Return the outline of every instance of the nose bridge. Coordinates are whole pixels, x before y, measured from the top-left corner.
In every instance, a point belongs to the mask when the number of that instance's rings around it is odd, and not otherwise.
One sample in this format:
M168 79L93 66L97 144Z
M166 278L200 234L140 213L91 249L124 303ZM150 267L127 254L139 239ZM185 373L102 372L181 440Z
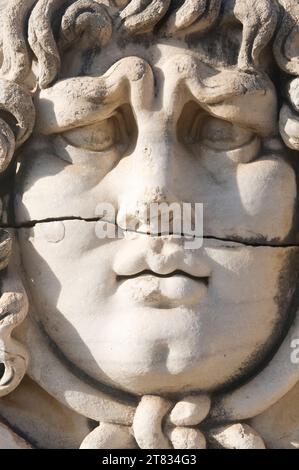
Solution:
M165 202L171 204L179 199L176 194L179 190L175 183L178 179L183 155L179 155L183 150L177 139L177 124L185 103L186 98L183 80L188 70L189 58L182 68L181 64L183 59L181 55L176 61L170 61L166 75L160 83L159 74L156 78L159 92L155 95L153 87L147 85L142 91L134 94L133 107L138 130L138 135L136 147L130 158L131 162L128 178L129 182L119 196L119 207L125 206L146 205ZM140 96L142 96L142 103L146 98L147 106L140 106Z
M157 113L147 119L140 127L139 137L133 164L135 172L143 179L145 184L158 186L165 191L169 190L169 183L171 178L174 161L173 156L174 141L175 137L173 130L161 113Z
M172 192L172 182L175 163L174 155L175 141L176 138L172 123L164 116L162 112L155 112L157 113L145 114L140 120L138 124L138 138L135 150L132 156L130 176L132 190L141 192L140 198L142 194L150 199L150 192L154 198L154 192L157 193L153 202L160 202L156 200L159 194L162 201L168 200Z
M133 153L130 157L131 161L128 180L125 190L119 197L119 204L118 221L124 217L137 218L141 219L141 213L145 214L145 208L149 208L151 204L169 203L170 204L177 200L174 193L173 180L176 161L174 157L174 151L176 144L176 136L173 122L166 118L162 111L157 112L145 113L138 119L138 137L136 147ZM145 220L140 221L142 224L146 222Z

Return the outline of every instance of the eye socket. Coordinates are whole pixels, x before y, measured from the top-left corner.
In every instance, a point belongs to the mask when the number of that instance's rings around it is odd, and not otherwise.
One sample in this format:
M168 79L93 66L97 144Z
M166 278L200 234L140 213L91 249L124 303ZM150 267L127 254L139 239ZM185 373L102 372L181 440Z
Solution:
M227 161L235 164L242 163L249 163L256 159L259 154L261 146L261 139L252 131L236 124L210 115L196 103L192 101L186 104L184 109L178 122L177 131L178 138L194 155L197 158L201 157L216 160L223 159L223 162Z
M83 126L74 128L52 136L52 142L57 156L70 163L77 164L83 164L102 165L111 163L115 163L123 156L130 144L134 143L136 131L135 121L130 107L125 106L117 110L108 118Z
M177 130L179 140L185 143L186 145L201 144L219 151L226 151L238 149L252 141L256 136L252 131L231 122L209 115L205 110L201 108L194 102L188 102L185 107L179 120Z
M239 149L248 144L255 138L255 134L249 130L241 127L233 123L209 116L199 114L195 120L191 132L191 137L194 142L199 142L208 147L220 151L227 151Z
M90 125L64 132L63 136L66 142L74 147L88 150L96 152L101 152L107 150L117 143L119 140L118 120L114 116L104 121L95 123Z

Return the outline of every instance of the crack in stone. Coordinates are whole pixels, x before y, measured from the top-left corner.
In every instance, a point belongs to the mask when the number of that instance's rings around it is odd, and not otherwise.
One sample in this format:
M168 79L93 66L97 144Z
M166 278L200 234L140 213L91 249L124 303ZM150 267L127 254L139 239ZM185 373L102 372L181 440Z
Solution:
M5 224L0 222L0 229L12 229L16 230L29 228L33 228L38 225L54 222L79 221L90 223L100 222L112 225L118 228L124 233L133 233L143 235L154 236L159 237L171 235L178 235L182 237L193 239L213 240L225 243L236 244L251 247L288 248L299 248L299 242L290 243L265 241L261 242L252 240L246 240L235 237L229 238L210 235L197 236L193 234L192 235L186 234L167 233L151 234L147 232L139 231L127 228L125 229L118 225L112 222L99 217L86 218L78 216L64 216L66 217L47 218L39 220L33 220L17 224Z

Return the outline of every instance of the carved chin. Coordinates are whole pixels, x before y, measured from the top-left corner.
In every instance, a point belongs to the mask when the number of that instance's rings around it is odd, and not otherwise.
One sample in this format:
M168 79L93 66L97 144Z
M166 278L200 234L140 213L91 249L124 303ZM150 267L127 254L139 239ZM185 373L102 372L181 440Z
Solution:
M186 358L186 346L164 345L160 343L148 348L148 355L146 350L142 351L145 357L136 363L136 351L126 351L125 357L117 362L110 362L109 359L100 361L101 369L105 372L107 384L131 393L143 395L150 394L173 394L191 392L210 392L221 389L225 385L234 384L240 377L244 376L252 369L254 356L247 356L245 349L236 352L230 356L230 364L226 359L225 354L207 357L197 349L193 357L191 352Z
M273 345L273 338L277 336L270 330L250 339L250 331L245 329L238 334L234 331L220 339L215 323L214 332L211 322L207 328L203 317L212 313L192 311L184 308L163 311L152 309L148 311L141 309L127 315L126 321L122 323L122 328L102 329L101 333L91 341L86 340L84 344L89 344L93 357L85 352L80 353L80 344L73 345L72 351L77 351L76 356L70 350L66 353L68 358L85 373L97 381L134 394L166 394L190 392L209 392L222 389L226 385L233 385L241 378L253 372L263 361ZM144 318L151 314L151 321L149 325ZM172 328L169 327L169 314L172 318ZM65 344L60 345L65 350Z

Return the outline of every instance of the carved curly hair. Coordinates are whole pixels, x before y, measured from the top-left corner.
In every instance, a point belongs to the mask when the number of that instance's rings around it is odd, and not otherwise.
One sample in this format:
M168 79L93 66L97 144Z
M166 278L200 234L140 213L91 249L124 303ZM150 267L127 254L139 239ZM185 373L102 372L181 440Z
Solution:
M218 24L237 24L242 26L242 40L236 66L253 74L258 69L261 51L272 43L275 60L282 72L292 76L286 91L287 98L280 113L280 130L285 143L292 148L299 151L299 77L299 50L296 50L299 36L299 4L297 0L105 0L10 0L0 15L0 175L5 176L16 150L31 136L35 121L35 110L32 99L36 88L46 88L59 77L61 55L70 45L83 36L94 46L104 48L114 35L132 36L143 35L159 35L163 37L175 37L184 39L193 36L206 34ZM8 270L10 256L12 252L12 237L1 228L0 241L0 267L2 278L2 288L0 300L0 363L4 364L5 373L0 369L0 397L12 391L20 382L26 371L27 357L25 349L11 337L12 330L26 317L27 301L25 292L14 290L12 276Z

